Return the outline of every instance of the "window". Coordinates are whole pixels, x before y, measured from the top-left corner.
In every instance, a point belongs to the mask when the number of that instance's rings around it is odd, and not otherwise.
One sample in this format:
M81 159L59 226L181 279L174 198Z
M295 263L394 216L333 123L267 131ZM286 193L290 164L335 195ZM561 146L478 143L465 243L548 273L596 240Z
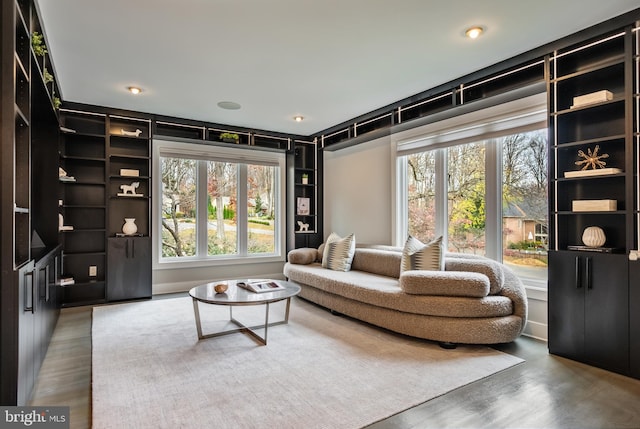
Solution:
M483 255L503 262L512 268L529 287L546 288L546 281L548 212L547 207L547 142L544 100L544 96L521 103L525 110L501 106L502 114L497 115L494 108L430 125L408 140L397 140L398 226L399 243L410 233L425 242L442 235L448 251Z
M156 244L158 264L165 265L190 263L197 265L246 260L250 258L283 258L284 226L282 221L284 200L281 196L284 188L284 153L158 140L154 140L154 171L158 171L155 186L157 196L153 223L157 229L156 237L161 236Z

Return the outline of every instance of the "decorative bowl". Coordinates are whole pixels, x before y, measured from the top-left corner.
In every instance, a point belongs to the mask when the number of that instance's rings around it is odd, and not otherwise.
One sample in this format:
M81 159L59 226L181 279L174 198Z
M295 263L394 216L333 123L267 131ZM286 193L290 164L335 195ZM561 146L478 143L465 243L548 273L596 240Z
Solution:
M222 293L226 292L228 288L228 284L226 283L219 283L214 286L215 293Z

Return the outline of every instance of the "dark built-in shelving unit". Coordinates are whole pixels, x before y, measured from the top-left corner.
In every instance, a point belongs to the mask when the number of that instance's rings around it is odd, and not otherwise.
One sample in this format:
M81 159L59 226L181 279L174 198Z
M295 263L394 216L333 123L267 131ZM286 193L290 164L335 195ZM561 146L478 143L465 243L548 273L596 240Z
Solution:
M0 404L25 405L28 401L47 349L59 312L58 282L60 273L61 251L58 241L55 201L57 190L57 166L50 162L57 157L58 123L56 108L57 102L57 85L53 68L46 50L46 40L42 39L42 49L34 50L32 43L34 36L43 34L34 2L27 0L9 0L0 5L1 33L1 126L0 172L2 185L0 197L2 239L0 243L0 301L2 305L0 316L0 381Z
M639 310L638 280L628 274L637 272L638 262L632 261L638 248L638 131L637 111L638 52L637 29L630 27L557 51L549 57L549 61L550 199L549 300L549 352L638 378L640 367L639 340L635 313ZM582 159L578 153L593 153L597 145L600 154L607 154L606 167L614 169L608 174L571 177L581 168L575 162ZM606 235L606 243L600 247L581 251L572 246L581 246L583 231L590 226L600 227ZM575 201L614 200L618 206L584 211L574 208ZM601 99L590 103L580 103L575 97L601 93Z
M61 177L60 210L64 224L60 230L64 251L64 275L74 282L63 286L63 306L73 306L151 297L151 245L150 241L151 221L150 213L151 189L151 119L139 118L77 110L61 109L61 129L63 133L60 150L60 166L68 176ZM137 233L127 235L122 231L126 218L135 218Z

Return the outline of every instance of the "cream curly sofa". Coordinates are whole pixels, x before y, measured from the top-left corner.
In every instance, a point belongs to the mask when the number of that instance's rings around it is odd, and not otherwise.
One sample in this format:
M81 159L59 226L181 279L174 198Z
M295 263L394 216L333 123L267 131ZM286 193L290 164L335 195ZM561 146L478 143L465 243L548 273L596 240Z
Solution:
M527 300L523 285L519 279L508 267L484 257L451 253L447 253L444 258L445 271L427 271L415 270L401 272L402 249L385 246L356 247L350 271L345 272L323 268L318 259L323 256L317 249L305 248L290 251L284 269L284 276L302 287L301 297L334 311L399 333L440 342L443 347L451 347L457 344L491 344L511 342L523 332L527 318Z

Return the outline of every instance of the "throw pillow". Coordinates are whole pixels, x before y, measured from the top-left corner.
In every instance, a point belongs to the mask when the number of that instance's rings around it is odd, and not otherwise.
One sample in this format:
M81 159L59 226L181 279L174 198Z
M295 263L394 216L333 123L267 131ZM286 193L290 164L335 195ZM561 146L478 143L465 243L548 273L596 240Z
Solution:
M355 237L353 233L343 238L332 232L325 242L322 262L322 266L329 269L339 271L350 271L355 251Z
M401 264L401 271L416 270L444 270L444 254L441 236L425 245L421 241L410 235L409 236L403 249Z

